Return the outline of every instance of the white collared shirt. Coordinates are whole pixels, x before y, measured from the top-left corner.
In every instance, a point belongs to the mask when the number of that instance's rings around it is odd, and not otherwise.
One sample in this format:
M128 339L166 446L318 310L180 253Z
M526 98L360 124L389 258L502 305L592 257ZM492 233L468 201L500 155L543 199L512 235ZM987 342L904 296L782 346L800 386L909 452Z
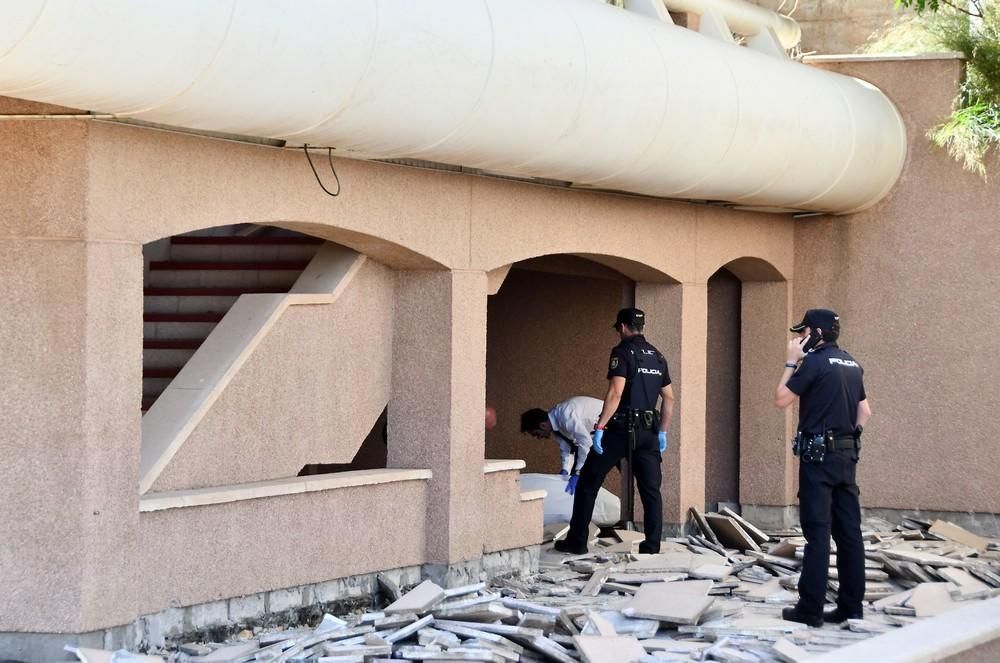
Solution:
M553 407L548 414L553 431L562 434L555 436L560 445L561 469L571 474L578 474L584 463L592 445L591 434L600 417L603 407L603 401L594 397L578 396L566 400ZM575 467L573 461L574 446L577 448ZM572 441L572 444L566 441L564 437Z

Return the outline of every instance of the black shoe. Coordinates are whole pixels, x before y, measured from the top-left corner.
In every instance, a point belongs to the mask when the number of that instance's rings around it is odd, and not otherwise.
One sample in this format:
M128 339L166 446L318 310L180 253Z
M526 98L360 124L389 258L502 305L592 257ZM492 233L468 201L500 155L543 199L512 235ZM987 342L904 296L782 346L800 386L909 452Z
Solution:
M832 623L841 623L846 621L849 619L862 619L864 614L846 611L839 608L824 612L823 619L825 622Z
M569 543L564 539L555 542L553 548L557 551L563 553L580 555L585 554L589 551L588 550L586 545L580 546L575 546Z
M785 620L804 624L813 627L821 627L824 622L822 617L818 616L809 615L800 611L798 607L787 607L782 610L782 618Z
M657 554L661 551L659 546L648 546L644 543L639 545L638 552L642 554Z

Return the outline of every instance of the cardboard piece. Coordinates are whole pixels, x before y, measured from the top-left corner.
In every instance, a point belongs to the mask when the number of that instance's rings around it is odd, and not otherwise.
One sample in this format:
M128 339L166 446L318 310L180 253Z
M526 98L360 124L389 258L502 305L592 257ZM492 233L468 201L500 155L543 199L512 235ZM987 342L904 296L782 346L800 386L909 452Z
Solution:
M423 614L429 612L446 598L445 591L439 586L429 580L425 580L385 608L384 612L388 615L407 613Z
M600 592L601 587L607 579L609 572L609 568L607 567L597 569L584 586L580 593L583 596L597 596Z
M704 564L690 571L689 575L691 578L700 579L723 580L731 575L732 571L732 567L727 565L715 564Z
M923 583L913 589L913 593L906 602L906 606L914 609L917 617L930 617L938 615L960 606L960 604L954 601L949 593L953 584L946 582L944 583Z
M645 540L645 536L643 532L639 532L635 531L614 529L614 533L620 542L625 543L640 543Z
M761 551L760 545L734 520L726 515L710 513L705 515L705 519L716 534L721 544L727 547L745 551L748 550Z
M772 648L773 653L784 663L803 663L814 656L799 646L784 638L780 638L775 643Z
M698 509L694 507L690 507L689 512L699 529L708 540L714 544L721 545L721 544L718 538L707 521Z
M985 553L990 542L986 539L970 532L959 526L949 522L938 520L929 529L930 533L967 546L974 549L980 553Z
M769 536L728 507L723 507L719 510L722 514L728 516L734 520L758 543L764 543L769 541Z
M653 583L642 585L636 595L622 607L621 612L628 617L638 617L676 624L695 624L699 619L713 604L715 599L706 595L713 585L711 580L697 580L668 583Z
M942 577L955 585L955 587L950 589L950 593L952 597L958 600L967 600L988 597L992 592L992 588L987 584L977 579L967 572L961 569L947 568L941 568L938 572Z
M596 631L597 635L605 637L616 636L618 634L613 625L606 619L596 612L590 611L588 614L588 620Z
M629 636L615 636L611 637L578 635L572 638L584 663L635 663L646 655L646 651L637 639Z

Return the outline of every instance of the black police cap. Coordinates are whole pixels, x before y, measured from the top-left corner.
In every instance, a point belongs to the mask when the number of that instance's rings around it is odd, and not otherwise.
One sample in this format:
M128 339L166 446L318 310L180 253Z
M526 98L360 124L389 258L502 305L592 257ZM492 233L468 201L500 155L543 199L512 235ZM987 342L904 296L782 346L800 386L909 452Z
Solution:
M645 315L643 311L639 309L630 307L619 310L616 321L612 328L616 329L623 323L629 327L634 329L643 326L645 322Z
M839 333L840 329L839 315L833 311L828 309L808 309L801 322L789 328L789 331L797 333L808 327L815 329L818 328L828 332Z

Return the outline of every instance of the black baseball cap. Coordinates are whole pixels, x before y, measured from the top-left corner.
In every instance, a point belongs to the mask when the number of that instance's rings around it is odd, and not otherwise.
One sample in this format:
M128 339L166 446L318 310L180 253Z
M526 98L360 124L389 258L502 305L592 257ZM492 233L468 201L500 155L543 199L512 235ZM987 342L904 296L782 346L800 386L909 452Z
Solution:
M830 332L839 333L840 329L839 315L833 311L828 309L810 309L806 311L801 322L789 328L789 331L797 333L808 327L821 329L825 332Z
M623 308L618 312L615 324L612 327L616 329L623 323L633 329L644 325L645 321L645 315L642 310L635 308Z

